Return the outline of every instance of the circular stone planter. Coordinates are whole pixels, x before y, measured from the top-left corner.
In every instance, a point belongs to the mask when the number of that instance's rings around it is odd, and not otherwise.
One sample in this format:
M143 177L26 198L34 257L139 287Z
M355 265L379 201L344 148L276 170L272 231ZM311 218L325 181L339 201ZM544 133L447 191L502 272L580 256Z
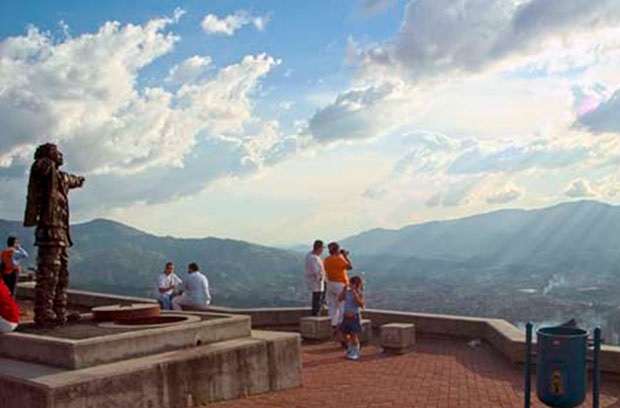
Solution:
M171 326L181 324L192 323L201 321L200 317L192 315L170 314L165 315L118 321L100 323L98 326L104 328L154 328Z
M92 319L97 322L118 321L122 321L140 319L159 317L161 314L160 309L158 304L140 303L127 305L116 305L96 307L92 308Z

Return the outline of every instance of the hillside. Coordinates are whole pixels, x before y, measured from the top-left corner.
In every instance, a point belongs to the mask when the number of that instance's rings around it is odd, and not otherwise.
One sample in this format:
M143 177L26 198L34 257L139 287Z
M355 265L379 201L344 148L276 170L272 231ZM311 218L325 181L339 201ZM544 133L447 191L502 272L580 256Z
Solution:
M342 245L352 250L355 254L370 255L386 254L431 259L445 259L461 260L482 259L497 265L519 263L535 263L575 256L609 261L616 264L620 261L620 207L591 201L558 204L552 207L536 210L503 210L450 221L438 221L408 226L396 230L374 229L343 240Z
M219 304L243 306L286 305L293 303L291 296L299 282L298 277L302 266L301 256L293 252L232 240L212 238L196 239L182 239L155 236L110 220L96 220L72 226L72 236L75 244L70 253L70 287L97 290L105 292L143 296L152 296L156 276L161 272L166 261L171 260L177 267L177 272L182 278L185 273L187 263L196 261L209 278L213 294ZM23 228L20 223L0 220L0 236L5 237L10 234L18 235L25 248L32 254L26 266L34 266L36 254L33 244L33 229Z

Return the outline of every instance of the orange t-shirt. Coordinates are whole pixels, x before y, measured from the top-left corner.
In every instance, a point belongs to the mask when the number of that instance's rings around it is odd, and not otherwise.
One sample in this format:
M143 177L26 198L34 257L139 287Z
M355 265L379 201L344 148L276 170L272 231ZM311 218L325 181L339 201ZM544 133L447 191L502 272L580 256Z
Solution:
M347 261L340 255L329 255L324 261L324 268L327 276L327 280L331 282L337 282L348 283L347 269L348 265Z

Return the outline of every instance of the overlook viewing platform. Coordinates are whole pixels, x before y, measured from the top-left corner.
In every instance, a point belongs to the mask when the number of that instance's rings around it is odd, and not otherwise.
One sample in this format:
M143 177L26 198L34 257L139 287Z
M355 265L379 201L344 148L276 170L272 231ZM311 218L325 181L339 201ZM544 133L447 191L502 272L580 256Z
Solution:
M372 320L373 332L370 343L362 347L360 361L345 361L343 350L333 341L312 342L303 340L301 350L302 386L276 391L248 394L244 398L211 402L193 401L191 405L199 407L341 407L347 405L362 407L523 407L523 393L524 333L504 320L427 314L407 313L372 309L364 311L364 318ZM265 330L280 332L298 332L300 318L309 315L309 308L272 308L238 309L210 306L209 312L250 316L253 333ZM600 407L620 407L620 347L603 346L601 360L603 372L600 403ZM416 342L407 353L400 355L384 354L378 342L380 325L394 322L415 324ZM152 300L70 290L69 302L73 310L82 312L94 306L148 302ZM32 287L22 283L20 290L20 303L23 317L28 318L31 307ZM533 385L532 407L545 407L536 399ZM582 407L593 406L589 395ZM0 368L0 378L6 374Z

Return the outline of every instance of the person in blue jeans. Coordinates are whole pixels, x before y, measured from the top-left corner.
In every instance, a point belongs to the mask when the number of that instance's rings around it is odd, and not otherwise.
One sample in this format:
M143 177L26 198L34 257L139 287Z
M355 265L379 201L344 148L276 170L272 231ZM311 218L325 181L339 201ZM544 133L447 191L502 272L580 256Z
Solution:
M167 262L164 271L159 277L157 282L157 286L155 294L162 310L172 310L172 300L175 288L183 282L175 273L175 268L173 262Z
M338 299L340 301L344 301L344 316L340 328L347 346L347 350L345 358L352 360L358 360L360 356L360 338L362 333L361 320L361 308L365 306L365 301L363 293L363 279L359 276L350 277L349 283L341 292Z

